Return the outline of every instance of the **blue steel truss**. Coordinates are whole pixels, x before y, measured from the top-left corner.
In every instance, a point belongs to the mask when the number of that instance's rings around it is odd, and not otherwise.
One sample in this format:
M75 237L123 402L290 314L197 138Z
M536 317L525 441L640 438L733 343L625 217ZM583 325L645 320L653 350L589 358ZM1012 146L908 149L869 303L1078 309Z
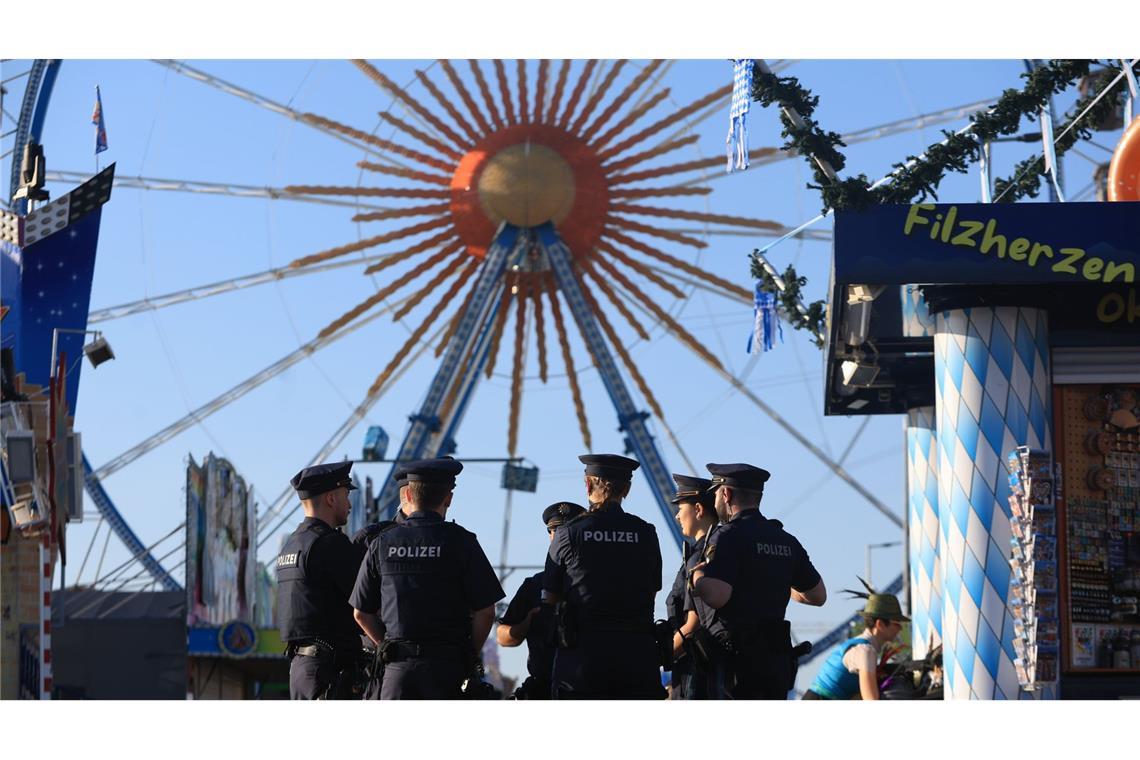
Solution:
M49 102L61 61L57 59L35 59L29 72L19 115L17 121L11 168L9 199L14 196L20 185L20 173L24 147L30 140L39 143ZM13 203L12 210L20 216L27 213L27 199L21 199Z
M85 487L87 492L110 527L131 553L131 557L142 563L156 581L167 591L181 592L183 588L170 575L154 557L129 526L115 506L99 480L84 453L83 460Z

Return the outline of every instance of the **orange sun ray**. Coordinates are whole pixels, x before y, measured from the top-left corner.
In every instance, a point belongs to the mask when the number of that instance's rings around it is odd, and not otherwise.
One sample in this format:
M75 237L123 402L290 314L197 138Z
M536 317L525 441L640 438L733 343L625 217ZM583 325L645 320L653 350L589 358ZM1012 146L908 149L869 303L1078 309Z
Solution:
M623 132L649 111L667 98L672 90L667 88L656 93L642 104L636 107L593 142L592 147L599 149Z
M415 138L425 145L457 161L462 158L462 154L422 131L386 112L380 112L379 116L383 120L394 126L399 130Z
M467 263L461 270L457 261L453 262L434 275L431 280L419 287L417 292L402 305L393 315L393 321L397 321L409 313L432 292L446 280L462 271L463 283L471 275L480 262L479 258L469 256L464 252L459 252L458 258L467 258Z
M407 148L396 143L378 138L372 135L348 126L314 114L306 113L301 116L302 121L331 129L337 131L393 153L415 160L423 164L449 173L453 170L453 166L436 158Z
M477 142L481 136L476 132L470 124L454 106L449 99L445 97L436 84L422 70L415 70L418 79L432 96L444 109L460 128L465 132L472 143Z
M599 160L604 162L683 119L689 115L709 105L718 100L731 96L733 86L729 84L684 107L617 144L599 155Z
M366 170L432 184L446 186L450 184L449 178L445 176L385 165L362 160L357 163L358 167Z
M649 341L649 335L644 327L606 280L591 264L584 269L585 274L589 277L630 325L641 340Z
M603 232L604 236L616 242L638 251L665 264L681 270L706 282L714 284L728 292L749 300L753 297L751 292L733 283L718 277L683 260L664 253L642 242L611 229Z
M549 59L540 59L538 68L538 72L536 82L536 94L533 121L538 122L542 122L542 110L545 97L547 81L549 74L548 68L549 64Z
M582 438L587 451L592 450L591 437L575 366L570 348L568 337L553 276L548 272L544 277L546 290L551 302L551 311L556 330L567 377L569 383Z
M487 82L481 69L475 59L468 59L469 66L475 78L482 97L487 107L493 121L496 129L501 129L504 125L494 100Z
M284 188L287 193L315 195L354 196L406 198L422 198L426 199L449 198L451 194L445 190L438 190L394 188L302 185L289 185Z
M527 293L529 285L527 278L520 276L516 301L514 358L512 369L512 382L508 426L508 452L511 457L515 456L517 448L517 438L523 388L523 373L525 361L525 338Z
M642 198L688 196L707 195L712 192L712 188L707 186L676 186L672 187L663 187L617 190L610 190L610 198L622 198L635 199Z
M608 224L665 239L698 248L707 248L707 243L698 239L632 221L623 217L609 216L606 220Z
M640 262L633 259L624 252L603 240L599 240L596 244L597 248L609 254L615 259L668 292L678 298L685 298L686 294L677 287L663 278Z
M615 79L627 62L625 59L619 59L613 64L592 96L588 100L570 128L571 132L578 133L611 86Z
M517 59L518 92L519 94L519 112L520 122L527 123L530 121L527 82L526 63L524 59Z
M632 81L607 107L581 135L582 140L589 143L597 132L629 99L664 61L659 59L652 61L640 71Z
M339 257L354 252L441 227L450 225L450 219L446 217L440 217L433 220L376 236L306 256L291 262L290 267L297 268Z
M579 100L598 61L594 59L588 59L577 81L565 108L558 121L558 126L565 128L578 104Z
M506 121L508 125L514 125L517 121L514 111L514 108L506 77L505 65L501 59L494 59L493 63L505 114Z
M563 59L561 65L546 118L546 123L551 124L555 124L555 118L558 112L568 75L571 63L569 59Z
M712 167L725 166L725 157L715 157L668 165L642 171L613 176L609 180L610 186L628 183ZM778 148L761 148L750 150L749 155L750 159L757 159L778 152Z
M535 331L540 380L545 384L548 378L548 368L546 348L545 323L543 311L543 296L545 292L542 280L542 275L534 275L533 277L538 280L529 287L529 292L533 301L533 310L535 321Z
M379 221L388 219L439 214L447 213L450 208L449 204L445 203L386 210L358 214L351 218L353 222Z
M469 91L457 74L449 60L439 59L441 66L452 85L457 92L484 136L491 131L491 127L471 95Z
M515 295L518 282L518 272L507 272L505 279L505 287L492 330L487 364L484 371L487 378L491 377L496 363L505 323L509 312L510 301Z
M603 170L608 174L651 159L694 143L699 139L698 135L695 134L663 143L645 151L640 152L623 159L604 166Z
M611 213L624 213L637 215L706 222L769 230L784 230L785 226L777 222L742 217L666 208L651 207L625 203L610 204Z
M381 261L368 267L364 272L365 275L370 275L383 270L413 255L427 251L439 245L449 243L453 238L455 234L454 230L449 229L423 241L401 252L393 254Z
M372 65L363 59L354 59L353 63L382 88L407 105L422 118L455 143L461 150L465 151L472 147L467 142L419 102Z

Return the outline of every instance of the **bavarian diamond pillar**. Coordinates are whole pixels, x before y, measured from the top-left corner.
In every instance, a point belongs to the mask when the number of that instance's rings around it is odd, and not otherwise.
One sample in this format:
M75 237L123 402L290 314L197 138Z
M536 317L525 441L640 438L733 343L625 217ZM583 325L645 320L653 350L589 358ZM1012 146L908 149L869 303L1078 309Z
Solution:
M908 514L908 549L911 598L912 636L912 650L915 658L925 657L929 650L942 641L942 574L939 548L940 540L938 501L938 463L934 407L919 407L908 411L906 422Z
M947 311L936 316L935 351L936 416L943 600L942 619L946 697L956 699L1018 699L1020 694L1013 662L1013 615L1009 607L1010 555L1009 477L1003 463L1006 454L1020 445L1051 451L1051 397L1047 313L1038 309L1010 307L975 307Z

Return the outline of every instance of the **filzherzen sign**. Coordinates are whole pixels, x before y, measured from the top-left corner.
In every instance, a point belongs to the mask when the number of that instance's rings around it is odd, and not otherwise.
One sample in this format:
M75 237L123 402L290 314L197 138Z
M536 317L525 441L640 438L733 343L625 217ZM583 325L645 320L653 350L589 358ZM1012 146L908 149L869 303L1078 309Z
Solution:
M1140 269L1140 202L1101 202L1097 203L938 204L883 205L862 212L842 211L835 214L835 282L851 284L1102 284L1137 287L1137 274Z

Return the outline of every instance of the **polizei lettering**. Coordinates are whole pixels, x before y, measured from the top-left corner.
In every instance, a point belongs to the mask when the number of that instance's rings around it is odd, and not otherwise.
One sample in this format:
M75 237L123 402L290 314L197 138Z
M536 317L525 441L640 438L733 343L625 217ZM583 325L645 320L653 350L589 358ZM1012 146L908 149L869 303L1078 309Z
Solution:
M388 550L388 558L437 558L441 556L441 546L390 546Z
M583 532L583 540L588 541L617 543L635 543L639 542L639 533L632 531L587 530Z
M792 557L791 547L782 544L757 543L757 553L771 556Z
M295 553L290 553L279 555L276 562L277 568L292 567L296 566L298 557L298 553L294 552Z

